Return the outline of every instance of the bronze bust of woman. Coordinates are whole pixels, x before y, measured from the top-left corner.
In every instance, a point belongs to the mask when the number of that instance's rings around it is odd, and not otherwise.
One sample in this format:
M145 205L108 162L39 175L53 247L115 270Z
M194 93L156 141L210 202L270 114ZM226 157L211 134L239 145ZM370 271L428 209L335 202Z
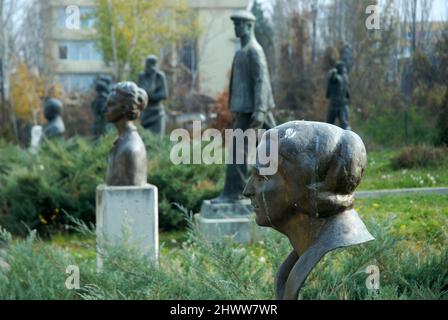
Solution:
M263 139L258 148L269 148L271 143L278 143L278 172L271 176L263 176L260 171L261 165L257 163L254 173L245 189L245 196L250 197L256 213L256 221L258 225L272 228L287 236L292 246L293 250L280 267L276 277L276 299L293 300L298 299L301 287L312 270L325 254L336 249L364 243L375 239L371 235L353 207L355 190L358 186L364 174L367 158L365 146L360 137L352 132L324 123L297 121L279 126L265 133L268 137L275 129L279 140Z
M147 105L148 97L145 91L132 82L123 82L116 84L108 97L106 117L107 121L115 125L119 136L114 145L109 156L106 183L110 186L141 186L147 184L147 155L145 146L141 138L133 121L139 118L141 112Z

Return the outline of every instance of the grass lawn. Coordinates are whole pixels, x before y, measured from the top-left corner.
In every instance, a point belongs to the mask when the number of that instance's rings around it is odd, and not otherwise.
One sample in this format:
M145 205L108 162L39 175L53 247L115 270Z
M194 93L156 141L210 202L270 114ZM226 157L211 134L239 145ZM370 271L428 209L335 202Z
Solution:
M34 239L16 240L8 245L11 269L8 273L0 271L0 299L274 299L273 282L275 271L290 249L286 239L274 232L269 232L263 241L249 245L226 244L218 245L207 244L194 234L179 232L162 234L160 267L149 266L147 262L128 248L112 248L105 258L106 263L105 272L95 273L95 241L93 235L56 236L50 241L42 241ZM360 200L356 202L356 208L377 240L368 244L331 253L322 261L311 275L302 293L302 299L448 299L448 197L439 195L430 196L392 197L374 200ZM71 291L64 288L66 276L65 269L70 264L80 265L81 274L81 290ZM368 291L365 286L365 268L369 265L378 265L381 276L381 289L377 292Z
M365 190L393 189L410 188L435 187L448 187L448 162L441 166L423 169L401 170L394 170L392 166L391 159L399 153L398 151L394 151L386 150L387 151L373 152L368 153L368 163L364 180L358 190L360 191Z
M289 244L284 237L273 231L267 232L263 241L247 245L240 245L229 242L222 244L208 244L196 232L181 231L160 234L160 261L158 266L151 265L132 248L126 247L109 248L105 254L105 268L103 273L96 272L95 234L93 230L75 233L54 235L51 240L41 240L32 234L26 239L11 239L6 232L0 232L0 249L5 248L7 253L6 260L10 266L10 271L0 270L0 299L274 299L274 276L278 267L291 249ZM301 299L448 299L448 195L414 195L356 200L355 207L377 240L367 244L334 252L327 255L311 274L302 292ZM393 170L390 159L397 155L398 151L370 152L365 178L359 190L368 190L448 186L448 164L428 169ZM366 287L366 266L376 265L380 271L381 289L372 293ZM66 270L69 265L78 265L81 273L81 288L77 290L66 290L65 283L67 277Z

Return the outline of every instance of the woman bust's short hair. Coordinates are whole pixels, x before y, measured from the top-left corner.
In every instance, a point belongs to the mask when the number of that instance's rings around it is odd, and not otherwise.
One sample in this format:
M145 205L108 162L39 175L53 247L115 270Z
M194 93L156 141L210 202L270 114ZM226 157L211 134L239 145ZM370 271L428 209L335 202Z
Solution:
M118 104L124 109L124 113L129 120L134 120L138 119L142 111L146 108L148 101L148 96L145 90L140 88L133 82L120 82L114 86L111 93L110 98L113 102Z
M354 193L363 178L367 161L366 147L360 137L354 133L329 124L315 122L295 121L277 127L279 140L279 153L285 162L285 168L288 173L287 179L294 178L299 183L304 184L306 191L301 193L297 200L297 205L304 213L318 217L327 217L344 211L353 207L354 199Z

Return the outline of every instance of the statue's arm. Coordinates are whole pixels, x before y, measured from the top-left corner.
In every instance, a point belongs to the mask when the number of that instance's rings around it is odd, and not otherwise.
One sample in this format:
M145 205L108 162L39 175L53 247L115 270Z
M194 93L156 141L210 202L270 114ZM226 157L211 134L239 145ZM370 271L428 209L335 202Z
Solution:
M137 83L139 87L142 87L143 85L144 74L142 73L140 73L138 77L138 81Z
M235 60L233 60L231 70L230 78L229 89L228 100L228 104L229 110L231 107L231 99L232 95L233 79L233 75L235 64Z
M332 69L329 73L328 77L327 86L326 98L329 99L330 99L332 94L331 91L332 87L332 83L336 80L337 76L336 71L335 69Z
M330 99L331 95L331 90L330 92L331 86L331 78L330 76L327 82L327 86L326 97L328 99Z
M168 97L168 88L166 78L167 77L163 74L158 74L156 79L157 83L156 90L150 94L149 100L152 101L157 101L166 100Z
M350 92L350 85L349 80L347 75L346 77L347 86L346 89L347 87L346 94L346 99L349 100L351 99Z
M265 77L265 72L267 72L267 64L266 59L263 53L258 52L258 51L254 49L250 51L250 55L251 71L252 76L254 96L254 105L253 112L261 112L265 113L269 111L266 99L267 95L265 91L268 90L266 82L267 77Z

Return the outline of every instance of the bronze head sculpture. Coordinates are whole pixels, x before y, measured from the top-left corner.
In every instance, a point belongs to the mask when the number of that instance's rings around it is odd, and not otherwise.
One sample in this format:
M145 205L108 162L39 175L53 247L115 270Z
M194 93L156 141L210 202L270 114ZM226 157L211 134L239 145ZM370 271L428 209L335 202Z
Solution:
M146 75L150 75L154 74L158 71L157 67L158 61L158 57L154 55L150 54L146 59L145 66L145 73Z
M365 146L360 137L353 132L323 123L299 121L284 124L264 133L268 135L275 129L278 135L278 172L271 176L260 175L260 165L256 165L254 173L245 189L245 195L251 198L256 214L256 221L258 225L272 228L287 236L294 249L281 266L276 277L276 295L278 299L293 300L298 298L301 287L316 264L329 252L339 248L365 243L374 239L353 208L355 190L363 177L367 159ZM258 148L268 148L267 140L263 139Z
M43 132L44 136L49 139L58 138L62 138L65 133L65 127L64 122L62 118L63 106L61 101L57 99L51 98L46 101L44 105L44 115L48 122L44 127Z
M110 154L106 182L108 186L141 186L147 184L147 156L145 146L141 138L133 121L139 118L140 114L147 104L148 97L145 91L132 82L121 82L114 86L107 100L107 107L106 118L108 122L112 123L116 126L119 136L115 142Z

